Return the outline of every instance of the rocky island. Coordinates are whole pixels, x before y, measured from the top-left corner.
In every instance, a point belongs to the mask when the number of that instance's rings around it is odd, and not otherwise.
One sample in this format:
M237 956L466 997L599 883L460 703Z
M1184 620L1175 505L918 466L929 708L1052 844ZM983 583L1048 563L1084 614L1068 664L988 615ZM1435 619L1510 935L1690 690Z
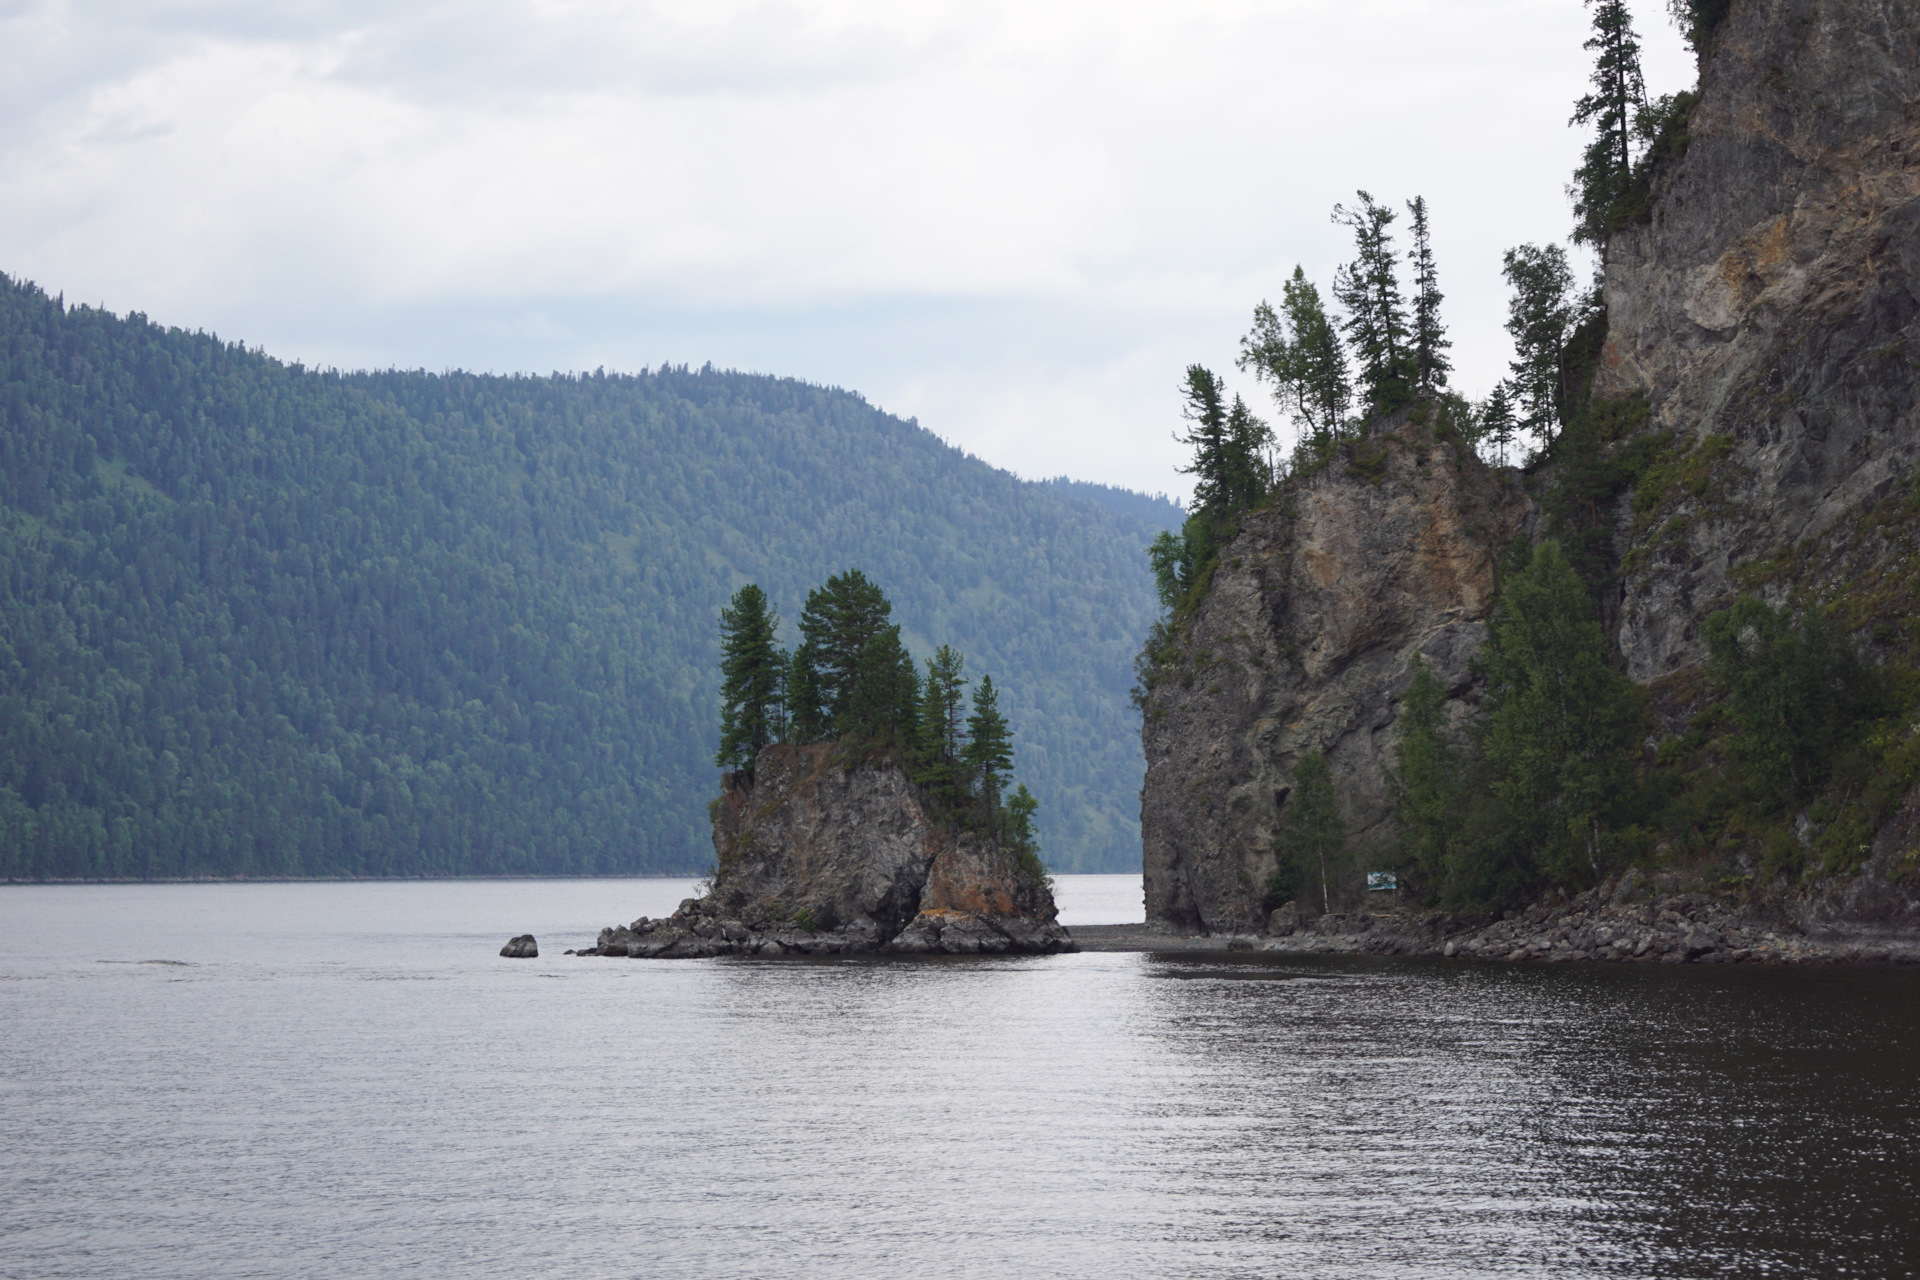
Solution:
M707 895L684 901L672 917L605 929L585 955L667 958L726 955L933 954L1039 954L1075 950L1069 931L1059 925L1049 884L1003 843L977 833L949 830L933 819L901 765L875 760L843 768L836 744L772 745L760 752L754 774L726 773L712 828L718 866Z

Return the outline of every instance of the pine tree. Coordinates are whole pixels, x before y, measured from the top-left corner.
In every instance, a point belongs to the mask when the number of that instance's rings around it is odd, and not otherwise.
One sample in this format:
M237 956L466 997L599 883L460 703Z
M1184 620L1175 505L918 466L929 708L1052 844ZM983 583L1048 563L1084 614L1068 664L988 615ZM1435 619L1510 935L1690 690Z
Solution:
M1336 327L1326 313L1319 292L1297 265L1292 277L1283 287L1283 302L1278 314L1264 301L1256 307L1253 328L1242 340L1238 366L1271 383L1283 410L1301 426L1300 438L1322 445L1340 433L1352 399L1345 352Z
M788 662L787 655L776 647L779 619L762 589L751 582L738 589L721 613L721 732L716 762L720 767L751 772L759 752L779 737L784 729L781 704Z
M1565 251L1559 245L1522 245L1505 252L1502 271L1511 288L1507 328L1516 349L1511 365L1513 393L1522 408L1521 426L1546 442L1570 421L1573 397L1566 383L1564 365L1567 342L1575 322L1572 278Z
M1335 205L1333 221L1354 231L1357 258L1337 271L1333 293L1348 314L1343 327L1355 355L1370 412L1385 415L1406 401L1412 389L1413 377L1406 310L1400 291L1397 259L1389 229L1396 217L1394 210L1377 204L1366 190L1357 191L1358 208Z
M1193 449L1193 463L1178 470L1195 476L1194 507L1216 510L1226 507L1230 482L1228 478L1230 448L1224 383L1204 366L1196 364L1188 367L1183 393L1185 401L1181 414L1191 425L1186 435L1176 435L1175 440Z
M960 789L961 751L965 738L965 698L964 657L950 646L944 644L927 661L918 720L920 768L916 779L929 788L938 804L957 804Z
M786 721L784 741L799 744L813 743L825 737L831 726L821 696L819 667L812 647L804 643L794 650L790 662L786 684Z
M864 646L839 732L843 743L865 747L897 746L910 749L918 736L920 688L912 660L900 638L898 625L883 626Z
M1576 223L1574 240L1604 248L1610 233L1619 226L1618 207L1628 192L1633 179L1633 145L1638 117L1647 107L1639 44L1625 0L1585 0L1593 12L1593 34L1582 46L1597 55L1591 78L1593 90L1578 101L1570 124L1592 126L1594 131L1568 193L1574 198Z
M1280 814L1276 852L1300 871L1317 875L1322 893L1321 912L1331 911L1331 881L1345 849L1346 829L1338 810L1329 763L1318 748L1307 750L1295 766L1292 790Z
M1451 363L1444 353L1451 345L1439 317L1439 308L1444 296L1438 289L1436 269L1431 247L1427 205L1423 198L1417 196L1408 203L1414 244L1408 255L1414 269L1414 288L1412 332L1412 359L1416 383L1422 393L1431 396L1446 385Z
M1508 465L1510 448L1517 435L1518 424L1509 383L1503 380L1496 384L1478 415L1478 438L1490 448L1496 462L1502 466Z
M1607 829L1611 813L1627 794L1632 781L1634 750L1644 720L1637 690L1614 666L1589 592L1554 540L1546 540L1533 550L1527 564L1503 587L1482 659L1488 680L1481 748L1494 777L1490 788L1516 822L1524 824L1538 869L1552 882L1596 882L1608 870Z
M1041 858L1034 818L1038 808L1038 802L1023 782L1006 802L1007 834L1021 867L1027 874L1051 888L1051 880L1046 874Z
M812 669L821 712L822 732L843 730L848 715L861 660L868 644L888 625L891 607L882 590L856 568L829 577L824 586L810 591L798 626Z
M975 689L972 713L968 720L968 741L962 750L962 758L975 780L977 796L985 813L991 816L998 811L1003 780L1012 769L1013 751L1009 726L997 705L997 694L990 676L983 676Z
M1449 839L1457 824L1460 793L1460 762L1448 737L1445 715L1446 689L1418 653L1412 659L1412 674L1408 689L1401 698L1394 768L1389 779L1400 835L1402 856L1427 886L1438 886L1445 880Z

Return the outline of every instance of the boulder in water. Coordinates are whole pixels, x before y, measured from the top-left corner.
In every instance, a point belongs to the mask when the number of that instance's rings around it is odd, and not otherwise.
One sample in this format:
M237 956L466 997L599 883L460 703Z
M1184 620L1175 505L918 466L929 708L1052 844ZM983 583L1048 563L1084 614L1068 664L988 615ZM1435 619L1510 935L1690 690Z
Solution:
M500 956L507 958L538 958L537 944L534 935L524 934L512 938L499 952Z

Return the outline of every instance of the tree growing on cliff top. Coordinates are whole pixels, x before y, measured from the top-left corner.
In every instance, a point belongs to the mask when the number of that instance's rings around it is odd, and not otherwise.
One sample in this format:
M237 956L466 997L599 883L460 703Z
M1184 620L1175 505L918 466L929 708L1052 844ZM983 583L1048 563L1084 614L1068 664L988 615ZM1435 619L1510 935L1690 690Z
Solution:
M818 690L820 732L837 731L848 716L861 661L869 643L887 626L892 606L881 589L856 568L828 578L824 585L809 592L799 624L803 642L795 658L808 666L807 680Z
M1013 749L1008 722L998 708L998 696L990 676L983 676L974 691L973 711L968 721L968 740L962 751L962 756L975 781L977 796L984 812L991 815L999 811L1001 789L1013 762Z
M1439 306L1444 297L1437 285L1437 271L1431 246L1428 209L1423 197L1416 196L1408 203L1414 245L1407 255L1414 268L1414 293L1412 311L1412 362L1415 381L1421 394L1430 396L1446 386L1451 364L1444 352L1452 345L1439 318Z
M1302 268L1297 265L1291 279L1283 286L1282 303L1278 313L1265 300L1256 307L1252 330L1242 338L1238 367L1271 384L1284 412L1300 426L1299 440L1323 446L1341 432L1351 403L1351 387L1344 348L1337 329L1327 314L1317 287L1305 278Z
M779 618L758 584L742 585L721 612L722 721L716 765L750 772L759 751L783 735L785 728L782 703L789 662L786 654L776 646Z
M1569 191L1574 201L1576 222L1574 240L1599 247L1603 254L1610 234L1623 223L1623 206L1633 183L1635 129L1647 106L1639 43L1625 0L1585 0L1593 12L1593 33L1583 47L1597 55L1591 77L1592 91L1578 100L1570 125L1592 126L1593 132Z
M1183 417L1191 424L1188 432L1175 438L1193 449L1193 461L1181 471L1195 476L1194 506L1225 519L1258 503L1265 494L1269 480L1263 457L1270 435L1265 424L1252 414L1237 395L1228 407L1224 382L1204 366L1189 365L1184 386Z
M1568 342L1576 321L1572 276L1565 250L1557 245L1538 246L1526 244L1505 251L1502 271L1511 289L1506 327L1516 350L1510 365L1512 389L1521 409L1520 425L1545 443L1570 421L1574 399L1565 370Z
M1336 271L1333 293L1347 313L1343 328L1355 356L1369 411L1384 415L1407 401L1415 384L1406 307L1399 284L1398 262L1389 228L1396 218L1395 210L1378 204L1366 190L1359 190L1355 209L1337 203L1332 214L1333 221L1354 231L1356 258Z
M837 728L842 743L855 748L896 747L910 755L919 741L920 688L912 658L901 641L899 625L893 623L879 628L862 650L846 712Z

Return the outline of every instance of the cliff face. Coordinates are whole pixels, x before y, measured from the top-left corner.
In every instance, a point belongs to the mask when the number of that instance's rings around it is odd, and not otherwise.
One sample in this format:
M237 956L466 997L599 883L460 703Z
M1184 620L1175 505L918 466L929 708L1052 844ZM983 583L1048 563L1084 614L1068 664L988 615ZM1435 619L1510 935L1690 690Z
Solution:
M1920 357L1913 340L1920 311L1920 9L1909 0L1735 0L1703 73L1687 151L1658 178L1651 224L1621 233L1610 246L1605 287L1610 329L1593 392L1601 398L1645 396L1658 448L1615 514L1621 593L1605 612L1630 676L1676 694L1655 700L1672 732L1685 724L1707 615L1741 592L1829 607L1873 658L1920 655L1920 445L1915 427ZM1467 665L1484 637L1497 549L1538 517L1514 478L1489 475L1403 422L1385 439L1386 471L1347 458L1255 517L1223 555L1204 601L1177 625L1145 703L1144 863L1149 920L1164 928L1218 931L1256 926L1276 828L1296 760L1310 746L1324 750L1358 851L1391 837L1385 772L1411 653L1423 652L1449 687L1451 714L1464 717L1478 695ZM1920 830L1920 799L1912 795L1876 836L1863 874L1801 893L1775 909L1806 925L1920 923L1920 893L1907 891L1895 866Z
M1796 588L1819 587L1843 561L1857 560L1868 514L1914 471L1916 460L1915 408L1920 369L1912 339L1920 305L1920 11L1908 0L1736 0L1705 66L1686 153L1657 191L1653 225L1624 232L1610 246L1606 291L1610 329L1595 393L1647 396L1654 429L1673 432L1675 453L1698 460L1695 483L1642 494L1621 535L1626 568L1617 637L1631 676L1647 682L1701 662L1700 621L1729 594L1752 585L1777 602ZM1761 566L1796 548L1795 563Z
M1022 867L1014 851L972 832L952 832L931 820L902 769L884 760L841 768L835 744L771 747L759 754L754 775L726 774L712 825L718 867L708 896L685 902L672 918L605 930L588 954L642 956L829 954L880 951L911 953L1041 953L1073 949L1045 881Z
M1387 838L1389 821L1387 769L1399 694L1407 687L1412 655L1421 653L1449 689L1449 714L1462 719L1480 693L1468 663L1483 641L1495 583L1496 551L1522 529L1527 504L1511 472L1505 479L1405 418L1318 474L1296 482L1275 507L1254 513L1223 552L1205 597L1174 634L1174 658L1157 669L1144 706L1143 735L1148 765L1141 799L1148 922L1172 930L1221 931L1259 926L1265 882L1275 867L1273 841L1298 757L1316 746L1329 757L1348 828L1360 849Z

